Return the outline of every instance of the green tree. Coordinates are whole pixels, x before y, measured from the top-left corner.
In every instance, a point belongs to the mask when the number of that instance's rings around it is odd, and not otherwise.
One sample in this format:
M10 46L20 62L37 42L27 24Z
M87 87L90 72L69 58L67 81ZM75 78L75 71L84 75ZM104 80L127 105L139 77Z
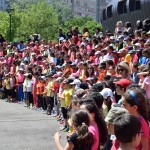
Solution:
M46 1L40 1L39 3L30 5L28 4L26 4L24 9L19 12L20 11L18 9L17 12L19 13L14 14L17 15L15 16L20 18L20 25L16 30L16 35L20 35L22 37L29 37L29 35L36 33L42 34L41 35L42 37L46 39L52 38L53 39L57 30L58 26L58 19L57 14L53 7L49 5L48 6Z
M99 27L101 30L102 28L101 24L97 23L93 18L92 20L92 17L87 16L85 17L75 17L67 21L64 26L61 27L65 30L63 31L66 32L68 31L68 27L70 26L74 27L78 26L81 32L82 32L83 28L85 28L85 27L89 29L90 35L93 35L95 30L93 30L97 27Z
M59 23L60 26L64 26L66 22L74 17L74 16L71 6L69 6L66 2L62 2L62 0L51 0L49 4L54 8L57 12Z
M1 17L0 22L0 34L1 34L7 39L9 39L8 35L9 27L9 17L7 12L0 11L0 19Z

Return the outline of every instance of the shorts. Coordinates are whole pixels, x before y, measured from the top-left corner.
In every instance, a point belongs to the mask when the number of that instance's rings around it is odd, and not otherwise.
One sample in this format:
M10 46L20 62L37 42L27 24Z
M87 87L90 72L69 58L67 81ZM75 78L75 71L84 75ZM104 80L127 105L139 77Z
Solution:
M11 96L11 89L6 89L6 96Z
M67 119L68 117L67 113L67 109L65 107L61 107L61 111L64 119Z

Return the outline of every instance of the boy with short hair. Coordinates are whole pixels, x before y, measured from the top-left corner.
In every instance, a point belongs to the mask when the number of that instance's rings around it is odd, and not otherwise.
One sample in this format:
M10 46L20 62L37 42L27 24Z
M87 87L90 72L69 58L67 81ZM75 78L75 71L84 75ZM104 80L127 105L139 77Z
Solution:
M132 115L127 114L123 114L125 115L122 115L116 118L114 122L114 132L117 139L118 141L119 139L120 145L118 150L135 150L136 148L140 143L141 139L141 134L140 136L141 130L141 124L140 120L136 117Z

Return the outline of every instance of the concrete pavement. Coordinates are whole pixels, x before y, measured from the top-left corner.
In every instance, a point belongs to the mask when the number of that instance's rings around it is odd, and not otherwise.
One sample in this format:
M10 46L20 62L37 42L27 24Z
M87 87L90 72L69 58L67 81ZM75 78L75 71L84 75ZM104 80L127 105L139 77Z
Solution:
M56 150L55 145L53 138L54 133L58 131L60 126L58 122L50 116L40 113L42 112L37 112L33 110L31 110L22 106L22 104L12 103L5 102L4 100L0 100L0 150ZM66 134L62 132L62 136L61 141L64 145L66 142Z

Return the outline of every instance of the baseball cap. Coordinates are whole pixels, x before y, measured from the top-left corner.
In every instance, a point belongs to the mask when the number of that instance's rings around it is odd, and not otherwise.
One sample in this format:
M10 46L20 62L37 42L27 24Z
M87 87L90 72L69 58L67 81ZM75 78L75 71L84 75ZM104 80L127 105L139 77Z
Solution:
M66 79L62 82L65 83L69 83L73 82L73 79Z
M131 50L127 53L130 54L135 54L137 52L135 50Z
M78 64L76 62L72 62L71 66L76 66Z
M150 29L146 34L148 34L146 35L150 34Z
M126 52L126 49L122 48L124 49L121 49L117 52L120 53Z
M134 46L141 47L141 44L139 43L137 43L133 45L136 45Z
M58 77L55 81L60 81L64 79L62 77Z
M123 39L125 40L123 41L129 41L127 40L131 41L133 40L129 37L127 37Z
M124 37L124 35L121 35L117 38L119 39L123 39Z
M114 43L119 43L119 41L120 40L116 39L115 38Z
M79 79L75 79L74 81L69 84L74 85L80 86L81 82Z
M127 114L128 112L125 108L117 107L112 107L107 115L105 119L106 123L110 123L113 124L116 117L120 116L124 114Z
M41 79L45 81L46 81L46 77L44 76L40 76Z
M80 76L76 73L73 73L69 76L71 77L75 77L75 78Z
M60 77L60 74L55 74L51 77L56 78Z
M125 88L126 88L132 83L127 79L120 79L119 81L113 82L116 84L121 86Z
M102 98L107 99L109 97L110 97L112 101L113 99L113 93L111 89L109 88L105 88L99 93L104 97Z
M95 54L96 55L100 54L101 52L100 51L96 51Z

